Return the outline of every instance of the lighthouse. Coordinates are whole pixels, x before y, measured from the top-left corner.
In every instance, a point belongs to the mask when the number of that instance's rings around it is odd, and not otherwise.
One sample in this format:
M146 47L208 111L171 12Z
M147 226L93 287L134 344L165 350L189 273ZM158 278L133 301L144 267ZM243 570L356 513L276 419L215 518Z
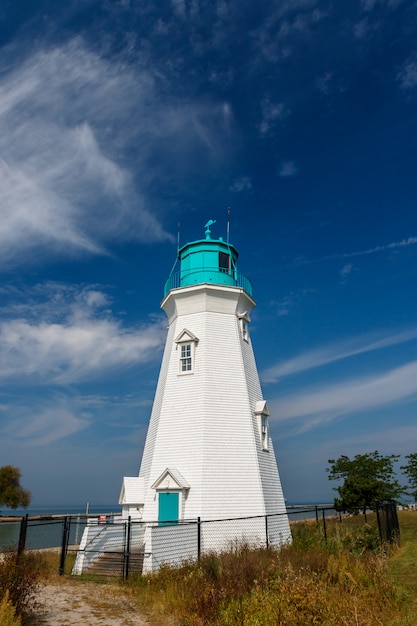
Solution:
M197 518L203 521L218 520L241 520L211 534L213 547L239 536L246 539L260 535L253 522L240 521L245 518L271 516L269 529L271 543L281 544L290 540L290 531L280 479L269 428L269 408L262 392L251 342L251 312L255 306L251 281L237 270L238 253L235 247L221 237L213 238L212 228L215 222L211 220L205 225L204 238L183 245L178 252L180 271L171 274L165 284L161 306L168 318L168 332L152 411L138 477L124 477L120 497L124 518L169 526ZM145 553L152 553L151 532L145 535Z
M266 545L278 547L291 541L291 534L269 427L270 410L262 392L251 342L251 312L255 306L251 281L237 270L238 251L226 240L213 238L212 227L216 222L210 219L205 226L204 238L186 244L177 251L181 269L167 278L161 305L168 318L168 329L164 352L140 468L139 476L123 478L119 501L123 514L108 525L89 523L85 528L73 569L74 575L87 571L104 557L120 558L123 571L132 558L142 573L154 571L164 563L175 565L185 560L198 558L203 552L224 550L239 542L255 546Z

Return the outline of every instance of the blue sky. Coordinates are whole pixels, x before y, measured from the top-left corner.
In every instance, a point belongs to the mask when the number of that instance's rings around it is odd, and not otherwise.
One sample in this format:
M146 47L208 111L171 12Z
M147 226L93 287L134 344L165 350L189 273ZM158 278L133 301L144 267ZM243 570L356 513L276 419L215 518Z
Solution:
M191 0L24 2L5 2L0 14L0 463L21 466L24 486L32 490L34 506L48 504L116 503L123 475L137 475L166 333L166 320L159 308L164 283L175 261L179 219L181 244L202 237L204 223L214 218L213 236L226 236L227 206L231 207L230 239L240 252L239 270L252 278L257 306L252 317L251 334L265 396L271 409L271 426L285 497L290 501L330 501L334 495L325 471L328 458L374 451L404 455L417 450L417 184L417 1L398 0L324 1L292 0L251 2Z

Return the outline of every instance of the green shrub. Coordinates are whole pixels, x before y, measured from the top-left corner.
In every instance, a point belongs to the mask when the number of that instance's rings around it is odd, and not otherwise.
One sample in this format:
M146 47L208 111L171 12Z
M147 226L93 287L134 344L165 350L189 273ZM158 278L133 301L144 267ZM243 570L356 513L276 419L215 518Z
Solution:
M356 556L364 555L367 552L375 552L380 550L381 546L379 535L377 529L366 524L361 528L357 528L343 538L343 547Z

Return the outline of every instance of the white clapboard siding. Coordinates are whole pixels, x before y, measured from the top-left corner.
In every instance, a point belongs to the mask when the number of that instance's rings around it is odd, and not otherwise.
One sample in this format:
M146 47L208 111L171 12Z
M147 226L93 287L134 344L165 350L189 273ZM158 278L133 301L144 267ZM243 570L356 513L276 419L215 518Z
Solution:
M139 475L144 481L144 506L142 519L152 521L158 519L158 491L152 487L167 468L175 468L187 482L190 488L181 491L180 506L180 517L187 519L199 517L204 520L271 514L285 512L285 505L271 439L268 451L262 449L259 418L254 412L256 403L263 399L250 338L246 342L242 336L239 316L250 312L255 302L240 288L204 284L170 291L162 304L169 318L169 327L163 359ZM192 373L179 374L180 348L175 341L183 331L196 338Z

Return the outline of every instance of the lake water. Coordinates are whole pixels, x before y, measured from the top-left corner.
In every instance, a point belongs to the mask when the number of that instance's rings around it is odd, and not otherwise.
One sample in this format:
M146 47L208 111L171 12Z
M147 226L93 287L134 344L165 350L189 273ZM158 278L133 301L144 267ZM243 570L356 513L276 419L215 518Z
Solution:
M86 506L73 505L61 507L46 506L12 510L3 508L0 514L0 549L12 546L18 543L21 524L21 520L1 522L1 517L23 517L27 514L31 516L48 516L53 518L46 520L30 520L28 524L26 542L26 549L41 549L61 546L63 531L63 519L56 519L52 516L72 516L70 535L70 544L79 544L86 522L84 517L86 512ZM121 511L120 506L114 505L89 506L89 514L96 515L119 515Z
M16 516L23 517L27 514L31 516L50 516L48 520L29 520L27 529L26 544L26 549L42 549L62 546L64 522L62 518L56 518L52 516L71 516L69 544L76 545L80 542L86 523L85 513L86 506L74 506L54 507L50 506L38 507L31 507L27 509L17 509L13 511L3 509L0 513L0 549L18 544L21 520L1 522L1 517ZM321 521L323 514L322 507L331 507L331 505L320 504L316 513L315 505L288 505L288 512L290 521L319 518ZM97 516L104 516L108 519L115 515L120 515L121 509L116 505L99 505L89 507L89 514ZM335 510L331 509L324 512L326 517L336 514Z

